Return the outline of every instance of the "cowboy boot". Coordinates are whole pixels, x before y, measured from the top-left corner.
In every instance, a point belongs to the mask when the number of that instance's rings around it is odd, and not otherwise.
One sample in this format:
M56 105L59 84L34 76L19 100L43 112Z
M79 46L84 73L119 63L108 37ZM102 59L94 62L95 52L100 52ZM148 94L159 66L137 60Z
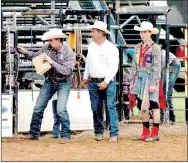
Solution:
M149 128L148 128L144 126L143 127L143 132L141 136L139 137L133 138L134 141L145 141L149 136L150 132Z
M146 139L145 140L146 142L150 142L159 141L159 135L158 137L159 128L157 126L153 126L152 129L151 135Z

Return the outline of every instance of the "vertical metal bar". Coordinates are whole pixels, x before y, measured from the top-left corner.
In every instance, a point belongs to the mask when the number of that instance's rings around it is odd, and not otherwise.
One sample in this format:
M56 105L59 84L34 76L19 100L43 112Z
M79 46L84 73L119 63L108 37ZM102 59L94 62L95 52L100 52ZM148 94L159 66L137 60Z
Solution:
M105 101L105 108L106 122L106 128L108 128L109 124L109 116L108 112L107 101ZM110 32L110 9L107 14L107 17L106 22L107 20L106 24L107 22L107 28ZM103 11L102 13L103 17L103 21L104 21L104 17L105 15ZM106 36L108 40L110 39L109 35Z
M115 24L119 26L119 14L115 14ZM118 30L116 30L115 33L115 43L118 44Z
M168 65L169 57L170 48L169 37L169 31L170 33L169 29L170 31L169 26L170 25L166 24L166 44L165 42L166 46L166 60L165 67L169 66Z
M3 11L1 9L1 30L3 27Z
M70 7L69 6L69 0L66 0L66 8Z
M15 84L15 92L14 90L15 95L14 98L15 102L14 107L15 107L14 112L15 116L14 117L14 134L17 135L18 131L18 84ZM14 49L16 53L17 48L16 50L18 43L18 32L16 29L14 36ZM18 67L19 62L17 59L16 65L15 63L15 67ZM16 57L18 58L18 56L14 56ZM15 53L18 55L20 54ZM18 71L18 69L15 70ZM16 81L15 81L16 83L18 82ZM16 73L18 73L17 71Z
M185 98L185 118L187 125L188 123L188 98Z
M55 23L55 15L51 15L51 25L54 25ZM51 9L55 9L55 0L51 0Z
M33 31L32 34L31 38L32 37L34 38L32 40L34 41L32 43L36 44L37 43L36 38L36 32ZM36 25L36 17L33 17L32 20L32 24L35 25Z
M168 72L170 71L166 70L170 67L168 67L169 55L170 48L169 39L169 24L167 24L167 14L164 16L166 17L165 21L166 29L166 40L165 44L166 48L166 57L165 55L166 59L165 68L164 72L166 75L165 83L164 84L164 88L166 88L166 91L164 93L165 99L167 102L167 93L168 87L167 89L168 85L168 75L169 73ZM167 106L166 110L167 108L165 115L165 119L166 123L169 123L169 110Z
M110 11L109 9L107 16L107 28L110 32ZM107 37L108 41L110 38L110 36L108 34Z
M17 18L16 13L14 10L13 15L13 26L16 27Z
M185 47L184 45L185 51L185 59L186 57L185 62L185 92L187 92L187 94L185 94L185 97L188 97L188 53L187 55L188 51L188 48L187 50L188 47L187 48L188 45L188 35L187 37L188 33L188 25L186 25L185 30L185 42L184 40Z
M117 11L120 7L120 0L116 0L115 3L115 11Z
M123 120L122 119L122 98L121 100L122 93L122 89L123 75L123 65L122 67L123 63L123 50L124 50L120 45L120 57L119 72L119 121Z
M33 53L33 31L31 27L31 50ZM32 101L34 101L33 87L34 86L31 87L32 91L31 89L32 93ZM33 65L32 67L32 74L33 72ZM32 82L32 84L33 84L33 83Z
M104 11L100 11L100 21L104 21L104 15L105 15Z
M185 42L184 40L185 44L185 58L186 56L185 63L185 85L186 83L185 88L185 98L186 96L185 101L185 118L187 125L188 123L188 53L187 55L188 51L188 24L186 24L185 29Z
M8 46L7 50L8 48L9 62L9 75L8 73L9 77L9 94L12 94L12 66L11 68L12 64L12 58L10 48L11 41L10 38L10 30L9 27L7 31L8 35L7 38L8 36Z

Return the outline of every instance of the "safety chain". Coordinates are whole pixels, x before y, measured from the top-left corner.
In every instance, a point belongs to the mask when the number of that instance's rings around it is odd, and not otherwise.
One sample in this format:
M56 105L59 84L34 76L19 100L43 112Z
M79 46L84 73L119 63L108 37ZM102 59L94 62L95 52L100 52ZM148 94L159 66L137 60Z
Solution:
M16 49L15 51L15 57L16 55L15 60L15 66L16 64L15 68L15 72L14 77L15 88L19 87L18 86L18 79L19 71L20 59L20 55L17 51ZM16 66L17 66L18 67L16 67Z
M77 27L74 28L75 42L75 49L76 57L77 65L76 63L77 73L76 72L77 79L76 86L78 91L77 93L77 97L79 100L80 96L80 89L81 79L80 64L82 49L82 39L81 30Z
M11 45L10 34L10 30L8 27L6 35L6 49L7 53L6 58L5 69L7 70L6 81L6 85L9 85L10 91L11 89L10 87L14 85L16 88L18 85L18 79L17 81L18 77L19 70L20 54L15 50L14 49L14 54L15 55L11 54ZM17 64L17 67L14 68L14 64L16 66ZM14 72L15 69L15 74Z
M11 62L10 55L10 30L8 27L6 35L6 51L7 53L6 58L5 69L7 70L6 81L6 85L10 84L9 83L10 77L10 63L11 65L10 60Z

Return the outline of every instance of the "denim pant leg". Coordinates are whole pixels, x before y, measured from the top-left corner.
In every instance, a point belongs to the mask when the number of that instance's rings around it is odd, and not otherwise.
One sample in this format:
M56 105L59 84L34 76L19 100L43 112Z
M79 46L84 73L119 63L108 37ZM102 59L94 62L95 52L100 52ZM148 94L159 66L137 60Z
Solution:
M45 81L41 89L35 105L34 110L32 115L32 119L30 125L30 129L29 134L33 137L39 137L40 129L41 129L41 125L43 117L43 114L46 107L50 99L51 99L55 92L53 83L48 81Z
M68 80L65 84L65 82L58 83L57 92L57 114L59 118L61 125L61 138L66 137L70 139L71 138L70 123L69 115L67 109L67 103L70 92L71 86L71 80Z
M52 133L54 137L59 137L60 123L59 117L57 113L57 100L53 100L52 103L52 108L54 121L53 128L53 133Z
M168 87L167 100L169 108L169 119L174 122L175 121L175 117L173 105L172 99L173 89L179 72L181 67L181 63L178 61L171 63L170 65L172 69L172 72L169 73L169 83Z
M93 112L94 129L94 131L95 135L99 135L99 134L103 135L104 131L103 113L102 107L103 108L104 91L100 91L98 85L98 83L91 81L90 81L88 85L89 93L90 94L91 108Z
M109 115L110 129L109 127L110 131L110 137L114 136L118 136L118 118L117 114L116 101L116 92L117 86L115 82L113 81L111 81L108 85L106 92L107 104L108 111Z
M130 118L130 114L129 116L130 112L130 109L129 109L127 104L124 104L123 108L124 106L124 114L125 120L129 120Z

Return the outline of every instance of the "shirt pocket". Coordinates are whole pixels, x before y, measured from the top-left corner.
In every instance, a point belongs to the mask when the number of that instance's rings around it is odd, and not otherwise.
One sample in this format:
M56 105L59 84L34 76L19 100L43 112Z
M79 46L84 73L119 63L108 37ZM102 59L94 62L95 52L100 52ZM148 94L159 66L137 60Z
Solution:
M62 64L65 60L65 56L62 54L56 54L56 59L59 64Z
M151 67L153 61L153 57L152 54L148 53L146 53L145 56L145 61L147 66L150 67Z
M65 55L61 54L59 56L59 60L63 61L65 57L63 56ZM58 55L58 54L57 53L57 55Z

